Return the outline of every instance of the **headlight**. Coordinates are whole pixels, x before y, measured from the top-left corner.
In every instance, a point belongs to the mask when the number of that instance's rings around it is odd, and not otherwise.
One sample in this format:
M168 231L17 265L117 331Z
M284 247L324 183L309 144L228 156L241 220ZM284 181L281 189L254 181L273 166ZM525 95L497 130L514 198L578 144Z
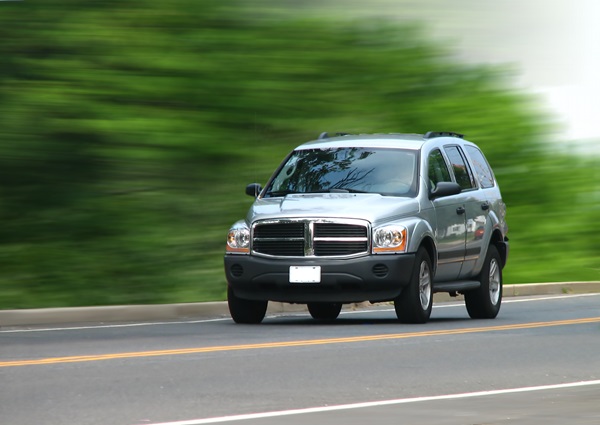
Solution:
M377 228L373 231L373 250L372 248L373 253L392 253L405 252L407 247L407 230L404 226L391 225Z
M239 225L237 224L230 229L227 238L226 252L231 253L249 253L250 239L250 231L248 227L244 224Z

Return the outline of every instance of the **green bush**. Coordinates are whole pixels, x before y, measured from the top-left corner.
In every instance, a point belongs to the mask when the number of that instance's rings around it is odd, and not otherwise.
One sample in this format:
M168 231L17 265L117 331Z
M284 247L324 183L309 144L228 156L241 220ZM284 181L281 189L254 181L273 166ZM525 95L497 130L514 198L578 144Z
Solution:
M246 183L264 182L283 156L296 145L316 137L321 131L394 132L459 131L482 146L496 171L509 209L511 256L505 275L507 283L541 281L598 279L599 249L596 219L598 215L598 162L547 151L549 129L532 99L511 91L507 69L463 65L454 59L451 52L428 40L419 27L384 20L361 22L291 16L267 8L217 0L163 2L143 0L80 2L50 0L5 4L0 15L0 173L0 308L14 308L223 300L226 287L221 263L228 225L244 216L251 200L242 193Z

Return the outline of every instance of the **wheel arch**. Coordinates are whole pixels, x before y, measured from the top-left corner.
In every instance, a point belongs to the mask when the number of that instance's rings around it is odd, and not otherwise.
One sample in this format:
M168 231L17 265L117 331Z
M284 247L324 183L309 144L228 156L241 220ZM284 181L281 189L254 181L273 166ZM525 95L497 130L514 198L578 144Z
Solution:
M490 244L495 245L498 251L501 258L501 266L504 267L507 261L508 252L505 239L499 229L495 229L491 235Z
M432 273L434 277L437 269L437 249L434 240L429 236L425 236L421 242L420 246L424 247L428 254L430 258L432 266Z

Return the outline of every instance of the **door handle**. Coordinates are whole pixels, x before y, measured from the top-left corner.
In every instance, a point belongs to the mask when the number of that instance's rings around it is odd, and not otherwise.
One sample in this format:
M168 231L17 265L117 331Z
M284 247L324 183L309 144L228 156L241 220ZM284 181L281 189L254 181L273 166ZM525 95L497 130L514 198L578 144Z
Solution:
M481 209L484 211L485 211L489 210L490 206L489 203L486 202L481 205Z
M456 209L457 214L461 215L465 213L466 212L465 208L461 206Z

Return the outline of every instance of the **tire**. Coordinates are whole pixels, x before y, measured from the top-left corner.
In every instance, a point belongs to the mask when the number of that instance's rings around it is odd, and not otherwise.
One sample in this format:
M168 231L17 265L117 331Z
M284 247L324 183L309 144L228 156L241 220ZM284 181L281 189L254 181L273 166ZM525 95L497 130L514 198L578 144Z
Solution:
M332 321L336 319L339 315L342 307L342 303L308 303L307 305L309 312L313 318L317 320Z
M404 288L402 292L394 301L395 311L400 322L405 323L426 323L429 319L432 311L433 291L432 283L433 279L431 260L427 252L424 247L420 247L416 255L415 266L408 286Z
M487 252L485 262L478 279L482 285L477 290L469 291L464 293L466 306L469 316L474 319L493 319L497 316L501 306L502 296L502 262L496 245L490 245Z
M265 316L267 308L268 301L261 301L249 300L237 297L229 285L228 287L228 305L231 316L235 323L246 324L257 324L261 323Z

